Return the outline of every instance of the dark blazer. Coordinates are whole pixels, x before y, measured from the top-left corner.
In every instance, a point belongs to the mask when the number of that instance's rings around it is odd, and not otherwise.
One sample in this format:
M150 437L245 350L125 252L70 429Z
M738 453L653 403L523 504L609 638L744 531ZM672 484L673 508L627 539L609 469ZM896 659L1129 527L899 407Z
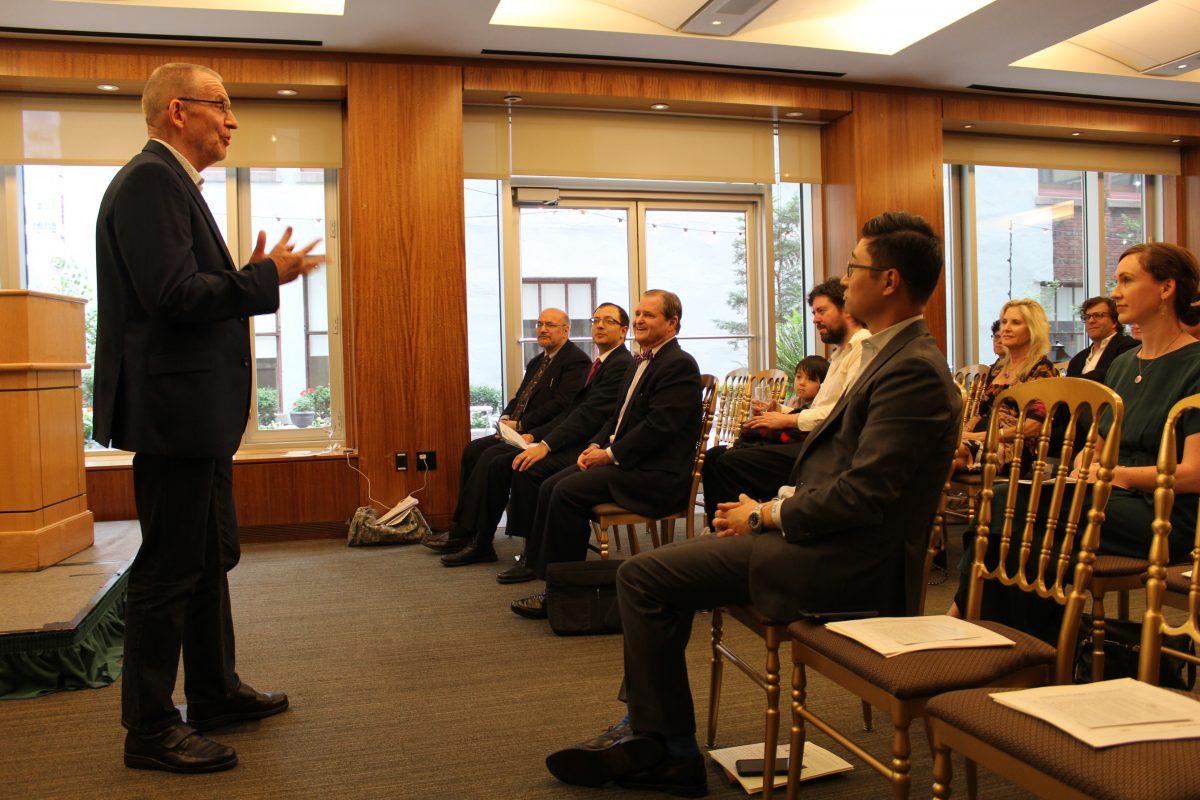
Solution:
M918 602L929 529L960 436L961 396L953 382L944 357L921 320L900 331L868 365L824 421L806 439L789 481L797 491L781 505L783 536L772 530L756 537L750 565L750 585L753 601L763 612L780 621L795 619L800 611L874 610L884 614L916 613Z
M542 378L536 386L519 422L518 430L525 433L552 419L569 406L578 391L582 388L592 361L577 345L568 340L555 355ZM533 378L546 356L543 351L528 362L520 387L502 411L503 416L511 415L523 390Z
M176 158L162 144L152 141L116 174L101 202L97 224L98 325L95 364L94 437L99 443L141 453L209 458L229 457L239 446L251 406L251 361L248 316L276 311L279 302L278 277L273 261L266 259L237 270L201 193Z
M1114 359L1122 353L1139 345L1139 343L1126 333L1118 332L1106 345L1097 362L1096 366L1091 372L1082 373L1090 350L1090 345L1071 358L1066 373L1066 377L1080 377L1102 383L1109 367Z
M612 489L614 501L633 512L649 516L657 516L677 512L687 497L702 415L700 373L694 358L680 347L677 339L671 339L654 355L635 389L611 449L619 468ZM636 365L630 365L619 390L616 406L603 427L588 439L601 447L609 447L621 408L636 373Z
M553 419L529 431L538 440L544 441L552 451L557 452L586 443L588 437L610 418L623 396L620 392L623 386L626 371L634 359L625 344L621 344L609 353L601 363L592 377L576 395L570 406Z

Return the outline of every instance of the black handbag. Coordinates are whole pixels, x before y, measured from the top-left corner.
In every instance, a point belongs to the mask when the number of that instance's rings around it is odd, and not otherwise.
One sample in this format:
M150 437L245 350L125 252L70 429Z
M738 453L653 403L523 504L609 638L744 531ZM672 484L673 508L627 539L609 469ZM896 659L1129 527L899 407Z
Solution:
M562 636L612 634L621 632L621 624L616 599L616 572L622 562L618 560L553 563L547 566L545 607L550 626L554 633Z
M1141 623L1105 618L1105 657L1104 678L1109 679L1129 677L1137 679L1141 641ZM1159 687L1191 691L1196 682L1196 665L1165 653L1161 657L1159 676ZM1090 615L1084 614L1081 621L1075 659L1074 676L1075 683L1089 683L1092 679L1092 660L1093 646ZM1195 648L1189 635L1183 634L1163 637L1162 646L1195 655Z

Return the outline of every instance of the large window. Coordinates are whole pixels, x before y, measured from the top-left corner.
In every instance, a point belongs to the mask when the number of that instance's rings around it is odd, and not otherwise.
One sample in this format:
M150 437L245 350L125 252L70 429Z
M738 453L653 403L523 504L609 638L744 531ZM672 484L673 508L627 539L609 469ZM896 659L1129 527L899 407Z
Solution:
M469 364L469 414L472 439L489 435L506 402L505 395L501 282L501 183L495 180L467 179L464 184L466 255L468 354Z
M325 441L344 430L340 422L340 301L336 279L336 225L331 218L336 209L336 171L300 169L238 169L211 168L203 172L202 194L240 265L248 259L258 229L267 231L270 246L290 224L299 243L322 237L319 253L329 247L330 264L282 288L280 311L253 319L257 394L245 439L246 443ZM95 225L101 197L118 168L106 166L25 165L4 173L17 189L3 196L18 196L23 236L16 249L23 266L21 280L27 288L86 298L87 359L94 363L96 323ZM92 373L90 369L83 373L84 445L92 450L101 447L92 440Z

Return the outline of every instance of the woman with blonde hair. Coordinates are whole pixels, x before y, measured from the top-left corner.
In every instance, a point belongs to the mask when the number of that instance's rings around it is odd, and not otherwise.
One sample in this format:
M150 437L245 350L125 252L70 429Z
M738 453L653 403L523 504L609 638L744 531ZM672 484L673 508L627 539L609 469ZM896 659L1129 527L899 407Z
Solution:
M1049 350L1049 324L1043 307L1034 299L1011 299L1003 306L1000 317L1000 341L1007 353L989 369L978 411L973 418L966 421L962 442L956 455L955 469L970 470L979 469L979 457L996 397L1009 386L1031 380L1058 376L1057 370L1047 357ZM998 453L1002 466L1011 458L1011 444L1015 437L1019 410L1005 403L994 411L999 417L1001 442ZM1027 453L1031 455L1037 442L1035 436L1046 413L1035 405L1027 414L1024 445Z

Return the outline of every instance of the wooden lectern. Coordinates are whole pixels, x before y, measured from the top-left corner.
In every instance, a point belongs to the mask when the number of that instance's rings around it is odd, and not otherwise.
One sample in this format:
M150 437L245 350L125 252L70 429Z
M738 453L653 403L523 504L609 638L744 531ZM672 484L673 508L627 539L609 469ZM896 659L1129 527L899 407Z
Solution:
M81 370L87 368L85 342L85 300L35 291L0 291L0 546L0 571L31 571L46 568L92 545L94 520L87 504L83 449Z

